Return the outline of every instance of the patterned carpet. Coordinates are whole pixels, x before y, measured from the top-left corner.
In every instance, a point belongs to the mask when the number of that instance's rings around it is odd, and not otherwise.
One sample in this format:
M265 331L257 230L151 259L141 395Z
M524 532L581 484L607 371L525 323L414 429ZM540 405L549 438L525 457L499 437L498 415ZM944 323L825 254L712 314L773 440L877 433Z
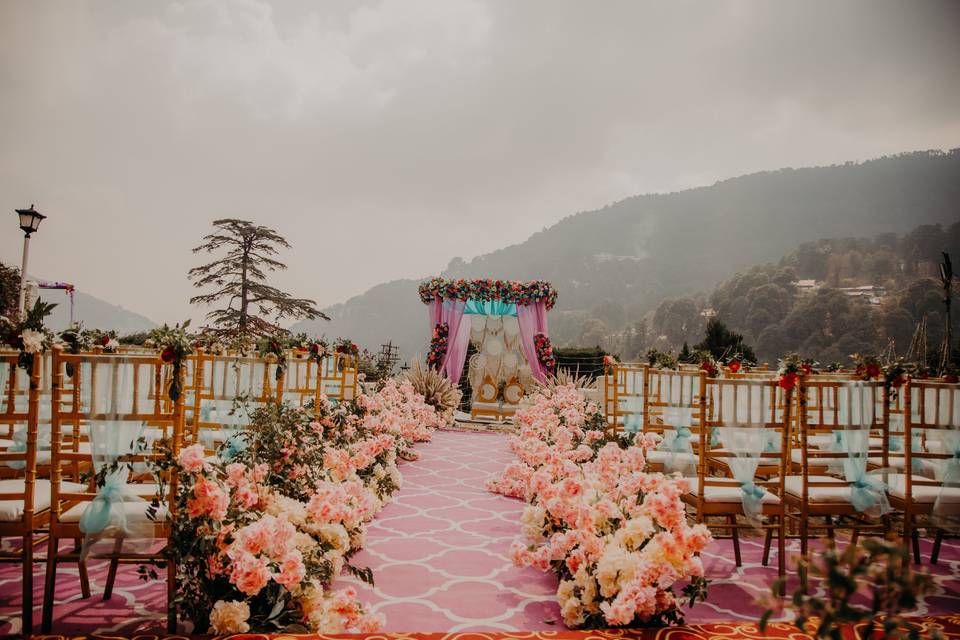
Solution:
M405 486L369 527L366 548L354 558L357 565L372 567L377 586L362 585L350 577L341 582L357 584L360 597L386 616L386 632L438 632L485 631L472 639L518 637L537 639L539 635L502 633L514 631L563 632L550 638L581 638L564 631L554 597L556 582L550 574L514 568L509 560L509 546L517 535L523 503L485 492L482 484L512 459L505 434L443 430L428 444L418 446L421 460L401 465ZM642 636L666 638L751 637L789 637L789 624L761 634L752 625L763 611L754 601L767 590L776 573L775 556L769 568L760 566L761 540L741 539L744 565L736 569L729 540L715 541L703 556L707 574L712 581L709 601L690 609L686 620L694 626ZM80 600L76 568L64 567L58 580L54 631L63 634L123 634L161 632L165 593L163 583L139 584L134 566L122 567L113 598L107 602L100 599L107 567L102 563L90 566L92 599ZM940 591L923 602L915 615L954 614L960 610L960 544L955 540L945 542L939 566L930 567ZM19 632L20 585L17 566L0 564L0 635ZM38 624L43 571L37 566L35 588L36 620ZM930 546L925 540L922 552L927 559ZM721 621L740 624L709 624Z

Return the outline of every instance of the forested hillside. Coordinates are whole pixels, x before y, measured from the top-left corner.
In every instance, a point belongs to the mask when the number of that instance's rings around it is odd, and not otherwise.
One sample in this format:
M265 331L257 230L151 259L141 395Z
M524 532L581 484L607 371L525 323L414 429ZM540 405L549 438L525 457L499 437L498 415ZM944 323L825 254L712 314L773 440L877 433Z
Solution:
M498 277L519 280L542 278L554 283L560 299L549 320L556 345L626 345L630 329L664 300L708 291L738 271L781 258L802 243L822 238L863 237L904 233L920 224L951 224L960 214L960 150L909 153L864 162L814 168L788 169L758 173L683 192L635 196L595 211L575 214L519 243L469 261L454 258L441 275L445 277ZM417 280L398 280L375 287L364 294L324 310L333 322L300 323L294 330L327 335L349 335L362 344L371 346L393 338L407 357L427 351L428 333L426 314L416 295ZM852 263L839 265L844 278L851 269L883 269L883 265ZM805 260L816 263L817 255L797 256L799 266ZM810 268L811 277L826 277Z
M935 350L942 340L945 316L938 264L945 250L960 262L960 221L949 225L922 225L903 235L885 233L869 238L829 239L805 243L775 263L766 263L737 274L720 284L711 293L665 300L652 315L635 323L619 345L612 339L610 346L630 359L651 346L664 350L679 350L685 341L692 345L700 340L708 317L716 317L733 330L742 333L761 361L774 362L778 356L793 350L825 362L845 362L851 353L875 353L893 346L899 355L906 355L919 321L926 315L928 348Z

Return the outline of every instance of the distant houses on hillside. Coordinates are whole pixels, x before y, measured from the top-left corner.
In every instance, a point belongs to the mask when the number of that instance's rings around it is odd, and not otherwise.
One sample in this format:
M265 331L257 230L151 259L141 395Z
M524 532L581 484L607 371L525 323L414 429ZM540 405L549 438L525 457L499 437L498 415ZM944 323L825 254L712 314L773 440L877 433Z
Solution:
M888 294L885 287L877 285L862 285L851 287L840 287L835 289L852 298L858 298L871 305L881 305ZM793 283L798 296L805 296L812 295L822 288L830 288L823 282L819 282L813 279L802 279Z

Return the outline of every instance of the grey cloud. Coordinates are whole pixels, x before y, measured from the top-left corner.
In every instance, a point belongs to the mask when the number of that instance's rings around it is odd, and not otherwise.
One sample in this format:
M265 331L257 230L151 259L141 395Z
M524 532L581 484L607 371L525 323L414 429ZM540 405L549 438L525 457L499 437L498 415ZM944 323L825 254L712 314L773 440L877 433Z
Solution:
M213 218L230 215L274 225L294 243L280 284L329 305L387 279L425 275L440 270L455 255L468 257L515 242L575 211L597 207L636 193L675 190L761 169L860 159L897 151L960 145L960 5L953 2L622 2L431 0L396 2L276 2L236 0L169 3L93 2L5 2L0 12L0 210L35 202L52 217L35 244L32 272L73 280L83 289L166 322L191 314L185 271L195 261L190 252ZM0 258L11 263L19 258L19 239L11 230L0 235Z

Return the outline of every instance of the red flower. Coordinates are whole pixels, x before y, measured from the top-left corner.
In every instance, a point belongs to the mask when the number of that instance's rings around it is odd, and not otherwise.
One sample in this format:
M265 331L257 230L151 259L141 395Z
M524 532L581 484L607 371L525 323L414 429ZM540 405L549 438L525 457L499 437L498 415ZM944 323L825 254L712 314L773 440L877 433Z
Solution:
M737 373L741 368L741 364L739 360L732 360L728 366L732 373Z
M166 346L162 351L160 355L162 361L166 363L171 363L175 360L176 354L174 348L171 346Z
M715 377L717 373L717 369L710 361L705 361L700 365L700 369L706 372L709 377Z
M875 378L879 377L881 373L881 369L879 365L871 363L867 365L865 371L868 378Z
M99 345L105 347L109 343L110 339L109 335L105 334L104 334L97 341Z
M788 390L792 389L796 386L798 378L798 374L794 372L789 372L780 377L778 384L782 389Z
M803 371L805 375L810 375L812 372L812 365L804 363L805 364L801 364L801 368Z

